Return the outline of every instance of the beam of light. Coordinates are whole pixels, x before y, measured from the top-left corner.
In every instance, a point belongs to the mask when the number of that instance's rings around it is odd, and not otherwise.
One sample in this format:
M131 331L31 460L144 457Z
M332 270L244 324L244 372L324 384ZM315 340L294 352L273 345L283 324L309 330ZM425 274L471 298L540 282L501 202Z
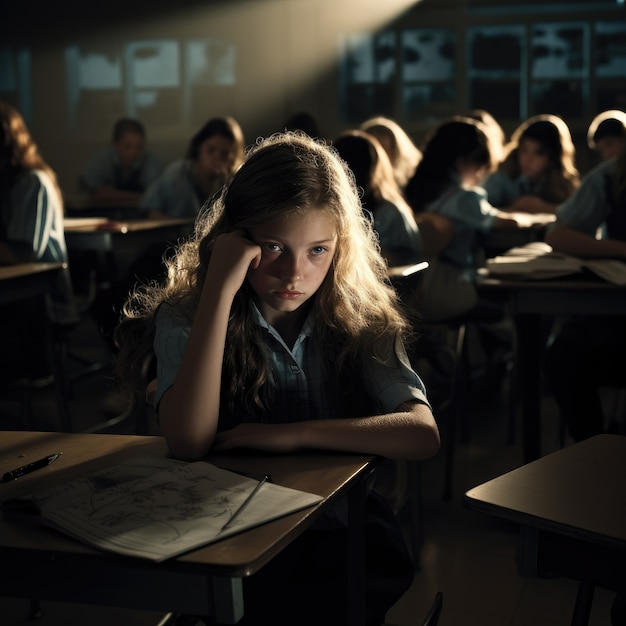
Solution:
M186 0L175 4L156 3L150 15L92 26L89 33L80 38L85 45L68 45L65 51L68 80L69 125L75 128L85 89L94 96L117 87L109 82L119 75L118 89L124 91L127 114L141 118L147 116L156 135L160 125L199 125L209 117L231 114L242 123L248 141L279 129L283 117L298 110L318 111L320 102L336 101L337 81L331 80L340 59L339 39L345 35L374 34L416 4L415 0L264 0L211 1ZM178 108L175 93L178 89L183 106ZM92 109L98 102L91 97L88 101ZM100 66L108 68L108 74L99 70ZM124 50L122 56L114 50Z

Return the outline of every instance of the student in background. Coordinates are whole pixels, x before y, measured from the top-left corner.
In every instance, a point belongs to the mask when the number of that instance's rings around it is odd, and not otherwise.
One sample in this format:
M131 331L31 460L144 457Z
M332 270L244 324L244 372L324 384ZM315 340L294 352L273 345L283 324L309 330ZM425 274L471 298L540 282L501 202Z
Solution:
M397 295L386 282L386 268L349 173L331 149L301 134L276 134L253 147L241 168L197 223L195 238L180 245L168 283L161 288L146 288L130 302L117 334L121 349L117 365L122 381L135 381L136 391L145 392L145 382L137 375L136 360L156 352L157 370L156 388L149 386L161 429L174 456L186 460L205 458L207 453L249 449L277 454L313 449L368 453L396 459L419 459L433 456L439 447L439 435L421 381L409 364L403 344L408 324L398 308ZM246 610L242 623L345 625L347 588L345 511L336 510L313 526L253 577L244 579ZM386 613L412 581L411 565L396 520L388 504L371 491L366 500L367 625L381 625Z
M468 112L467 116L483 123L490 133L490 141L493 159L495 163L500 163L504 155L504 147L506 143L506 136L504 130L494 116L484 109L473 109Z
M461 288L473 283L480 260L479 234L488 232L491 228L514 228L518 225L511 215L496 208L488 202L486 192L479 184L493 167L489 132L483 124L475 119L462 116L455 116L440 123L427 138L422 151L422 158L413 177L407 187L407 199L418 217L421 212L431 212L444 216L454 224L454 234L448 246L440 253L439 260L457 270ZM452 299L457 297L453 291L447 295ZM425 302L429 295L424 294Z
M82 174L81 181L95 200L121 200L138 201L148 185L160 175L162 166L159 160L146 146L146 130L139 120L128 118L121 118L114 125L111 143L93 156Z
M363 209L373 218L373 226L378 236L382 255L390 265L406 265L418 262L423 259L422 245L418 227L411 209L406 202L396 183L388 157L380 144L372 135L360 130L352 130L341 133L333 143L334 147L353 173L358 188L363 190L362 201Z
M599 389L603 385L623 388L626 384L626 318L618 316L582 316L573 318L563 325L549 349L547 356L547 371L554 396L571 435L577 441L605 431L606 427ZM626 260L626 147L622 147L620 155L599 164L585 176L575 194L556 210L557 221L546 234L546 241L557 251L583 258L613 258Z
M243 134L237 122L231 118L212 118L191 139L186 158L172 163L158 179L150 186L140 202L140 206L150 218L174 218L183 217L194 218L199 212L204 203L217 193L241 163L244 146ZM112 333L119 320L122 306L136 283L162 282L165 278L166 268L163 257L171 253L171 243L164 241L153 243L140 252L126 274L108 288L99 292L92 305L91 310L100 331L112 350L116 349L112 341Z
M579 174L575 164L575 149L568 126L561 118L553 115L538 115L528 119L513 132L511 140L505 148L505 156L497 170L487 178L483 185L487 192L490 204L509 211L529 213L551 213L574 192L579 182Z
M614 158L623 152L626 142L626 113L620 110L607 110L597 115L592 121L589 127L587 135L587 142L590 149L596 151L602 161Z
M41 156L20 113L8 104L0 102L0 265L11 265L30 262L57 262L64 263L68 261L63 224L63 201L54 171ZM19 307L3 307L0 313L3 331L3 350L13 374L19 369L18 360L27 359L23 366L28 367L28 361L34 364L43 344L43 330L38 322L40 312ZM66 268L61 270L54 284L49 301L48 315L52 323L59 326L72 325L78 321L69 272Z
M403 192L409 180L413 175L421 157L421 152L403 128L395 121L383 116L378 116L369 119L362 123L360 128L377 139L387 154L391 163L397 186Z
M225 183L230 179L241 163L244 151L244 134L238 122L232 117L218 117L210 119L192 138L185 157L170 164L159 178L150 185L140 202L140 207L153 217L195 217L205 202L220 190Z

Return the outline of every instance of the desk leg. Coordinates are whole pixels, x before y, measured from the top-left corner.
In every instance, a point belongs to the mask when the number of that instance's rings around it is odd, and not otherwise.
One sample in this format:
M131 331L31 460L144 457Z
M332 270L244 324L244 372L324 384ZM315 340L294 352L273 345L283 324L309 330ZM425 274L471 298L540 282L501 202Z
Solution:
M364 505L366 494L366 481L362 481L351 489L348 495L348 514L349 524L348 547L348 569L349 581L348 594L349 626L362 626L365 622L365 565L364 516Z
M571 622L572 626L587 626L591 612L592 605L595 589L593 584L581 581L579 583L574 611Z
M517 338L518 378L519 383L518 387L522 400L523 428L523 447L524 463L528 463L541 457L541 378L543 341L542 324L542 319L540 315L519 315L515 318Z
M235 624L240 621L244 613L244 603L241 578L228 578L215 576L213 579L213 593L215 600L215 618L218 623Z

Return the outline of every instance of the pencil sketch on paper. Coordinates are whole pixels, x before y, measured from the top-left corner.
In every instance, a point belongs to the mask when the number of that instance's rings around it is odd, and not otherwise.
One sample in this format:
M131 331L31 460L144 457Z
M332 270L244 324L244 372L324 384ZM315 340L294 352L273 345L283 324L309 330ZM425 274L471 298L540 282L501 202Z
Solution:
M81 497L72 497L70 502L67 493L59 494L64 504L53 503L54 498L46 500L41 513L45 523L96 547L156 561L160 561L317 503L321 500L320 496L270 483L264 486L263 496L254 499L253 504L245 509L234 525L226 530L221 529L259 483L255 480L217 467L204 461L174 465L134 480L118 482L102 490L98 481L81 481Z

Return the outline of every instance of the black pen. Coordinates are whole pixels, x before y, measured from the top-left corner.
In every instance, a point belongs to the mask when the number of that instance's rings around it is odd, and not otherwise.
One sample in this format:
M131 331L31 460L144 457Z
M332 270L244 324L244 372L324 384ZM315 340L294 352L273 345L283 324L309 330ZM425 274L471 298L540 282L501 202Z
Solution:
M56 460L63 453L55 453L48 456L12 470L3 474L2 479L3 483L18 479L18 478L42 468L46 467Z
M229 519L220 530L220 532L228 528L234 521L242 512L246 507L252 499L258 492L264 483L270 480L270 476L266 474L260 481L253 490L239 507L232 515Z

